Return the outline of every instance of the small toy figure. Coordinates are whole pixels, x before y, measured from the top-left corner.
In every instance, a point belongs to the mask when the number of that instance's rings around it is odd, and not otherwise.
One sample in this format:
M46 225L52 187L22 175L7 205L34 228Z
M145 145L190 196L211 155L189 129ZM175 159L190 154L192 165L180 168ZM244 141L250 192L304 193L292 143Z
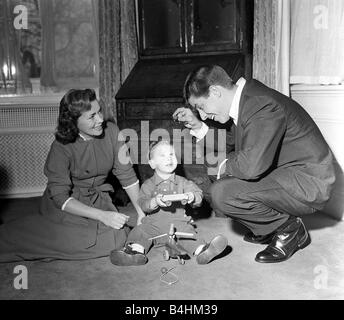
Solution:
M165 249L163 253L163 258L167 261L171 258L178 259L178 260L180 264L184 264L186 259L187 260L191 258L190 257L187 251L178 243L177 236L182 237L186 237L195 238L195 235L193 233L179 232L175 230L174 224L171 224L170 229L168 234L164 234L151 238L150 239L150 240L154 240L163 237L168 236L168 240L165 243Z
M194 207L201 205L203 195L201 190L195 183L175 174L174 172L177 166L177 160L173 146L168 141L162 140L150 145L149 160L149 164L155 171L153 177L145 181L141 187L138 203L146 215L142 220L129 234L124 248L120 250L113 250L110 254L110 259L113 264L118 265L140 265L145 264L148 260L146 254L152 246L153 240L167 235L169 240L165 243L166 249L164 253L164 259L177 258L181 264L190 254L195 256L198 264L207 264L222 252L227 246L227 240L222 234L215 237L208 243L201 239L197 233L190 217L185 214L185 203Z

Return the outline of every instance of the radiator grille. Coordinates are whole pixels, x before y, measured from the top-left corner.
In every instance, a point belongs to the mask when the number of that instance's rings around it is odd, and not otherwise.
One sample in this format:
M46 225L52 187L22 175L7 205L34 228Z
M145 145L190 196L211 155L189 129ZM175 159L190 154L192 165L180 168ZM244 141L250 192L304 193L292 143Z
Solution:
M58 113L58 106L53 104L45 105L36 105L27 104L23 105L12 105L0 106L0 196L27 196L40 193L44 190L47 180L43 173L45 161L51 145L54 139L54 134Z
M57 124L58 110L58 106L38 106L24 105L26 106L15 107L11 106L7 107L2 107L0 110L0 129L11 128L20 128L24 127L28 128L51 127L55 128Z
M39 190L43 190L46 184L46 178L43 173L44 165L50 146L54 138L53 133L36 133L30 134L0 135L0 147L1 151L0 156L0 194L5 195L19 193L28 193Z

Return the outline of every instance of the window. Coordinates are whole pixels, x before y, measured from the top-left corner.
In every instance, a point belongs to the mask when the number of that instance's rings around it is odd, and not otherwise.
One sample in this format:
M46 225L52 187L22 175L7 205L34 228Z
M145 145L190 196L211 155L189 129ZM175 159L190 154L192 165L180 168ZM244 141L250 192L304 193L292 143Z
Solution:
M0 95L17 94L38 94L65 91L70 88L98 87L99 58L98 43L98 26L97 0L1 0L0 5L0 40L1 44L0 53L1 72L0 77Z
M331 85L344 85L344 2L341 0L322 1L314 0L303 1L291 0L291 59L290 84Z

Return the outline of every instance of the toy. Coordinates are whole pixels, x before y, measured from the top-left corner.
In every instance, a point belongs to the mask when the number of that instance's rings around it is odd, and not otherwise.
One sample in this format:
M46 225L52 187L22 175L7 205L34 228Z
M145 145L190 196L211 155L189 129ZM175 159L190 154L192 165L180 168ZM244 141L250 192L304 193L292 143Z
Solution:
M175 284L179 280L177 275L170 271L176 268L174 267L167 269L166 267L162 267L164 268L161 268L161 273L162 273L160 277L160 281L161 281L166 284L169 285Z
M186 260L190 258L188 254L183 247L179 244L177 240L177 236L194 238L196 236L192 233L178 232L175 229L173 224L171 224L170 229L168 234L164 234L148 239L151 240L156 239L161 237L168 236L168 239L165 244L165 249L163 253L163 258L167 261L171 258L176 258L180 264L184 264Z
M162 199L164 202L171 201L169 202L174 202L181 201L181 202L184 206L187 202L188 198L189 197L185 194L171 194L167 195L163 195Z

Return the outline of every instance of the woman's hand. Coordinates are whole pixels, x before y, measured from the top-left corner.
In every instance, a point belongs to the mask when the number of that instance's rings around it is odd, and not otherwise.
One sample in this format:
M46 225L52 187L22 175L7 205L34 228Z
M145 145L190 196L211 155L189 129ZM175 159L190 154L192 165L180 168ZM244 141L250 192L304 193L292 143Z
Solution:
M126 223L129 219L129 216L123 214L118 212L110 211L103 211L103 213L101 215L100 221L106 225L114 229L121 229Z
M176 109L172 116L175 121L178 121L183 123L185 127L189 128L190 129L196 130L202 127L202 123L192 111L191 109L183 107Z

